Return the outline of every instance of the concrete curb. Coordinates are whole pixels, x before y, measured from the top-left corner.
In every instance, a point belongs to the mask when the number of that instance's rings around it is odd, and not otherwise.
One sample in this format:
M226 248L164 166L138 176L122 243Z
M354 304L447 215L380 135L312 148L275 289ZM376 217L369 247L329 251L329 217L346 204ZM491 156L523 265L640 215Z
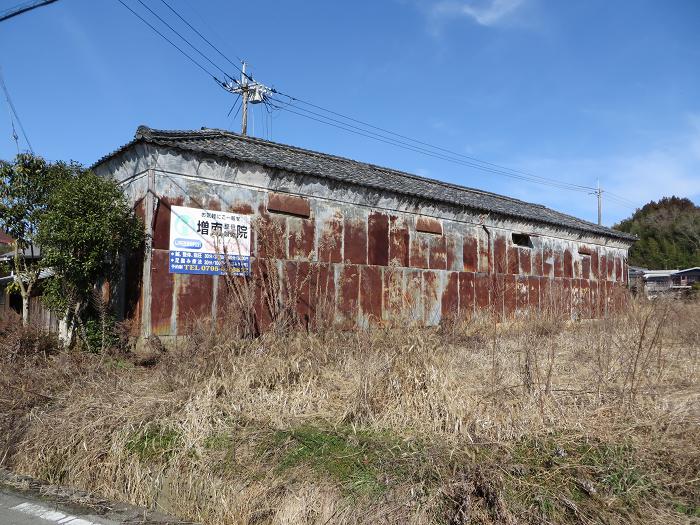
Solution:
M87 492L72 488L53 485L43 481L14 473L4 468L0 468L0 490L53 504L68 509L91 514L125 525L200 525L195 522L185 521L126 503L108 501Z

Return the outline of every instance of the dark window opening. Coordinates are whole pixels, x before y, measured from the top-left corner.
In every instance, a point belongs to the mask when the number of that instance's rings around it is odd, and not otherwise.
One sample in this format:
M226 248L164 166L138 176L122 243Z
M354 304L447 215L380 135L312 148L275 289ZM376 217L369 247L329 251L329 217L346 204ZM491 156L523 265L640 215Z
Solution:
M513 243L518 246L531 248L533 247L530 235L526 234L516 233L512 233L512 239Z

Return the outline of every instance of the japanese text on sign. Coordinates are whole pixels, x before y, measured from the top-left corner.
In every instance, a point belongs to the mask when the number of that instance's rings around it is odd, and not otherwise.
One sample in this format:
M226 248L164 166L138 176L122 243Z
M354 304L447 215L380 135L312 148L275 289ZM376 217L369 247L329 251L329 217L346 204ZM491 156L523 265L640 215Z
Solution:
M232 213L178 206L171 206L169 254L169 272L174 273L220 275L228 273L246 275L250 274L250 217Z

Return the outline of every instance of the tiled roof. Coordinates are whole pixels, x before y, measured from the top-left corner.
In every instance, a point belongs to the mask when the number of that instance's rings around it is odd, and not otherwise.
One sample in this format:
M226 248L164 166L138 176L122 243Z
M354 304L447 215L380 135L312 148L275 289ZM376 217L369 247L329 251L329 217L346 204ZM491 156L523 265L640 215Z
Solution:
M310 175L447 204L467 208L476 212L530 221L630 241L636 240L635 236L598 225L534 204L488 192L426 178L395 170L336 156L321 153L216 129L188 130L156 130L140 125L133 141L98 161L98 165L136 143L143 142L207 155L239 160L296 173Z

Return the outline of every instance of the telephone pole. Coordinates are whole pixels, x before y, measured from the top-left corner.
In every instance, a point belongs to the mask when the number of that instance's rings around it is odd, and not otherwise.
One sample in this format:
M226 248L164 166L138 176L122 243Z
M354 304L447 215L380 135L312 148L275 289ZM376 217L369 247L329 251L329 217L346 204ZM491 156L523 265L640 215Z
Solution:
M242 114L241 135L247 135L248 109L248 104L257 104L266 102L268 95L272 90L266 86L258 82L249 76L246 72L246 62L242 60L241 77L240 81L230 82L224 85L225 89L232 93L242 96Z
M602 194L603 192L598 181L596 193L597 194L598 212L598 225L602 225Z
M241 82L240 86L242 99L242 119L241 134L246 136L247 132L248 108L249 89L248 91L248 80L246 74L246 63L244 60L242 63L241 76Z

